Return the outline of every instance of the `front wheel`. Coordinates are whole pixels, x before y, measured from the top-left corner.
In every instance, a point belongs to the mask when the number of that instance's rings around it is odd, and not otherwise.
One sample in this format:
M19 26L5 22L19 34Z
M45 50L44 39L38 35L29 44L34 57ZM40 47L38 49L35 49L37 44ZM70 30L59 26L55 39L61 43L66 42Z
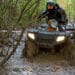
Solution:
M63 48L60 50L62 50L62 54L64 58L70 61L70 63L74 63L75 63L75 47L74 42L73 44L70 40L66 40L64 44L63 43ZM73 64L73 65L74 65L75 64Z
M32 58L36 55L37 55L39 51L39 46L38 48L37 44L30 40L27 40L25 44L25 49L23 51L23 55L27 57Z

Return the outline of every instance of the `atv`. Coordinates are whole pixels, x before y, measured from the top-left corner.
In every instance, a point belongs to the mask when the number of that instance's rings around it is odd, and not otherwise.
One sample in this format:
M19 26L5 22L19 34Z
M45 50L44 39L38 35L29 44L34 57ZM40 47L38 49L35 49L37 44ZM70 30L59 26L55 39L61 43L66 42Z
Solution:
M60 51L64 57L64 54L66 54L67 56L70 56L68 55L66 53L68 53L69 52L70 55L70 52L72 50L67 51L69 50L66 49L69 49L69 44L71 44L71 38L73 34L71 33L73 32L67 32L63 24L62 29L62 31L59 30L58 26L58 22L55 20L53 19L48 21L51 21L47 23L49 23L49 24L44 24L36 28L30 28L26 30L26 36L25 49L23 50L23 54L27 57L31 58L38 54L41 47L42 48L48 48L52 49L52 52L55 53L55 51L60 50ZM49 25L50 23L50 27L51 26L56 29L53 29L55 30L50 29L49 30Z

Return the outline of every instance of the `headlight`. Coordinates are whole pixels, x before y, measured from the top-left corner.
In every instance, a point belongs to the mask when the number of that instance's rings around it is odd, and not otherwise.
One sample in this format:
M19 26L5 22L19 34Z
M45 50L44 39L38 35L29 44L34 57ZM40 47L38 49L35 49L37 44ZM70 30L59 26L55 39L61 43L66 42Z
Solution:
M35 38L35 37L34 33L28 33L28 37L34 40Z
M71 37L73 37L73 34L70 34Z
M65 40L65 36L58 36L56 40L57 42L61 42Z

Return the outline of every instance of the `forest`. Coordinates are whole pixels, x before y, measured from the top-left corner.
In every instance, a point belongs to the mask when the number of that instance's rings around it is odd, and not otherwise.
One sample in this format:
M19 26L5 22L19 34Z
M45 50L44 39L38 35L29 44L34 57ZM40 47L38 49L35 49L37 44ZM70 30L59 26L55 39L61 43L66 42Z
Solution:
M37 18L41 12L45 10L46 8L46 4L47 0L0 0L0 57L3 52L5 56L1 58L0 59L0 66L4 65L15 52L18 46L19 45L22 38L24 32L27 27L30 27L37 24ZM60 5L66 12L68 18L68 22L71 23L75 22L75 0L53 0ZM19 37L14 36L18 34L16 34L12 36L12 35L14 31L19 31L17 30L21 30L20 35L17 36ZM10 38L12 37L14 39L11 41L8 39ZM41 21L41 23L44 22L46 21ZM15 45L15 41L17 42ZM6 47L7 49L5 52ZM9 49L12 48L11 50Z
M31 21L35 19L35 17L37 17L40 13L46 9L46 4L47 0L27 0L29 1L25 0L1 0L0 3L0 12L1 10L0 15L0 22L1 26L0 24L1 27L0 28L4 29L4 26L6 28L10 28L8 27L12 28L13 25L16 25L16 27L22 27L26 25L26 23ZM75 4L74 6L75 2L74 0L55 0L56 4L57 3L66 11L69 21L73 21L75 16L75 12L74 14L75 10Z

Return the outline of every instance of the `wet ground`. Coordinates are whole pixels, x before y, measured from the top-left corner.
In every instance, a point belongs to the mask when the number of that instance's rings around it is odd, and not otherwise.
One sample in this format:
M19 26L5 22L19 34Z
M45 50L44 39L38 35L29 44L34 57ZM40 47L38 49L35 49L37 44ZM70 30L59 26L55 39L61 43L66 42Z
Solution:
M35 57L34 58L33 60L29 60L25 58L23 58L21 57L22 53L22 50L24 46L24 44L23 40L20 44L20 45L17 49L16 53L14 54L3 68L1 68L0 73L0 75L75 75L75 67L74 66L70 66L67 60L66 60L59 54L53 55L47 52L45 53L46 52L41 52L40 54Z

